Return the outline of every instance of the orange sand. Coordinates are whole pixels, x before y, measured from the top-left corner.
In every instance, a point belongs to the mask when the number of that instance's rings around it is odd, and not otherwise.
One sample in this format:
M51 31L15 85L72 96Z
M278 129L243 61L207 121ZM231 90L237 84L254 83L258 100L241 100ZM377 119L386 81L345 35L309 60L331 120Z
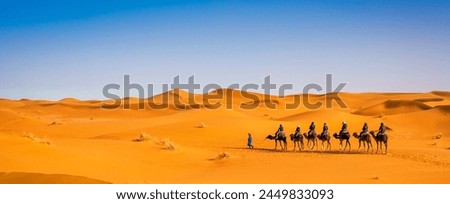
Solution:
M0 99L0 183L212 183L450 183L450 92L410 93L343 93L339 95L349 108L343 109L335 105L329 109L323 107L313 111L301 106L294 110L271 110L260 105L256 110L246 110L239 108L240 104L248 105L249 100L242 98L239 91L219 90L215 94L224 95L227 91L234 96L232 111L224 109L210 110L198 105L187 110L177 110L173 99L179 97L181 103L187 103L188 93L171 91L154 97L156 103L160 103L164 96L169 95L169 108L165 110L137 110L139 99L130 98L132 110L105 110L100 108L102 101L85 101L69 98L58 101ZM288 140L288 151L274 151L274 142L263 139L269 134L273 134L280 123L284 125L287 134L292 133L297 125L301 124L302 132L306 131L311 121L316 121L317 130L321 130L323 122L328 122L331 133L338 132L343 120L348 123L350 132L359 132L364 122L368 122L370 130L377 130L379 123L383 120L389 128L389 147L387 155L357 152L358 144L357 139L351 138L352 152L338 152L338 140L332 138L332 150L325 153L315 149L292 153L293 144ZM247 132L253 133L255 150L246 149ZM296 96L289 96L284 98L272 97L280 106L292 100ZM324 102L326 95L310 95L310 100ZM202 102L202 95L192 95L198 101ZM143 141L136 141L141 133L145 136ZM264 95L258 95L262 104ZM226 103L225 99L216 101Z

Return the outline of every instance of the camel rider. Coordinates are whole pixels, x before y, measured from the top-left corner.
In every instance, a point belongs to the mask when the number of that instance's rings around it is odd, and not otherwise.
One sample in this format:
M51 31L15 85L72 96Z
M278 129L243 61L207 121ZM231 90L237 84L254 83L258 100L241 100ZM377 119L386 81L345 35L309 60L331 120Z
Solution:
M386 127L384 123L382 122L381 122L377 136L378 135L385 135L386 133Z
M367 123L364 123L362 130L363 131L359 134L361 135L369 133L368 132L368 127Z
M284 133L284 129L282 125L283 124L280 124L278 129L276 133L275 134L276 137Z
M347 127L347 123L344 121L342 124L342 129L341 127L340 135L343 134L347 134L348 132Z
M294 136L296 136L300 135L300 126L298 125L295 130Z
M313 121L309 127L309 130L308 135L312 135L315 131L315 125Z
M322 138L326 135L328 134L328 128L327 123L324 123L323 127L323 131L321 135Z

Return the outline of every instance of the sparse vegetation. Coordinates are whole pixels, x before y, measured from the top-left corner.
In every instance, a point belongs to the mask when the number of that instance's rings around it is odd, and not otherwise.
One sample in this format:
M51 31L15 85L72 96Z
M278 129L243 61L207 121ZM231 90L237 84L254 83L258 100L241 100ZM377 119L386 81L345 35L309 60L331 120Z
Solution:
M207 126L202 122L196 127L201 128L206 128Z
M163 149L165 149L169 151L173 151L176 149L176 145L168 139L161 139L152 137L152 136L145 133L140 133L138 138L137 138L132 141L137 142L153 141L156 144L163 147Z
M53 121L53 122L49 124L50 126L57 125L62 125L62 123L57 121Z
M25 137L32 140L32 141L42 144L50 145L53 146L53 145L50 139L46 137L40 137L33 135L35 134L29 133L25 133L24 132L23 137Z
M435 133L432 137L432 139L442 139L443 138L443 134L441 133Z
M165 148L164 149L168 150L169 151L174 151L176 149L174 144L169 140L167 139L165 139L161 141L160 144L161 145Z
M230 154L226 152L223 152L219 154L216 158L210 159L212 161L217 160L221 160L227 158L231 157L230 156Z
M151 140L151 136L150 136L145 133L140 133L138 138L137 138L132 141L137 142L144 142L149 140L150 138Z

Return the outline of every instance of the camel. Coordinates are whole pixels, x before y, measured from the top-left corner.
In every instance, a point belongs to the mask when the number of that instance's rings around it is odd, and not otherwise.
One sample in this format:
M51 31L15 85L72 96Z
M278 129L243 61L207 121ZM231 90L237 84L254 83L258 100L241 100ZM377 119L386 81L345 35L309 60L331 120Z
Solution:
M277 145L279 141L281 149L282 150L287 150L287 143L285 134L284 133L280 136L275 136L269 135L264 139L275 140L275 150L277 150ZM283 145L284 143L284 147Z
M331 138L329 134L324 135L320 134L318 137L318 138L322 143L321 142L322 150L323 151L325 146L324 144L326 141L327 147L324 149L327 150L331 150L331 144L330 140Z
M372 137L373 137L377 144L377 150L376 152L377 154L380 146L380 150L383 151L383 148L382 143L384 143L385 149L384 153L387 154L388 142L388 136L387 134L381 135L379 134L375 135L374 131L370 131L370 135L372 135Z
M362 134L358 134L355 132L354 131L353 136L359 140L359 144L358 149L357 151L359 152L361 145L362 142L363 144L364 152L368 152L371 147L373 153L373 146L371 142L371 138L369 133ZM367 145L367 151L366 148L366 143Z
M312 134L303 133L303 136L308 140L307 145L310 149L311 150L316 146L317 140L317 134L314 130ZM312 143L312 146L309 145ZM318 146L317 147L318 149Z
M304 149L303 135L299 133L300 134L294 135L295 134L290 134L291 142L292 140L294 144L294 148L293 152L294 151L296 150L296 146L298 146L299 150L300 151Z
M349 141L350 137L350 135L347 131L347 133L340 134L334 133L333 135L335 138L340 140L339 149L340 150L345 151L346 147L347 149L347 144L349 147L349 152L351 149L351 145ZM342 150L342 143L345 139L346 143L346 144L344 148Z

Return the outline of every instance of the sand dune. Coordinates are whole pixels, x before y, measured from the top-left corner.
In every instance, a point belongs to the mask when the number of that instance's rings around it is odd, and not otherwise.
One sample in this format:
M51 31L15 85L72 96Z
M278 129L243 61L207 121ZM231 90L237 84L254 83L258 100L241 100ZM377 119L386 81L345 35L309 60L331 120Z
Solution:
M446 91L432 91L434 92L430 92L435 95L444 97L448 99L450 99L450 92Z
M106 184L109 182L99 181L101 180L92 179L84 177L60 174L44 174L34 173L14 172L4 173L0 172L0 183L7 184L38 184L42 183L51 184L57 184L61 183L68 184Z
M348 93L317 95L294 95L270 98L266 95L229 89L220 89L211 92L218 98L210 99L204 94L193 94L180 90L174 90L145 99L131 98L105 101L93 100L84 101L73 98L67 98L57 101L23 99L19 100L0 99L0 172L9 172L0 174L0 183L217 183L450 183L450 106L450 92L438 91L427 93ZM292 152L292 142L288 141L288 151L274 151L274 142L263 138L275 132L279 124L284 124L286 133L291 134L299 124L304 133L313 120L316 124L316 130L320 131L324 122L328 123L331 132L338 132L343 121L348 122L350 132L359 132L364 122L368 122L370 130L377 130L381 121L389 126L389 150L387 155L356 152L358 141L351 137L352 148L350 152L338 152L338 140L332 139L332 151L323 152L319 149ZM327 100L340 98L347 108L340 107L335 100L330 107L307 108L302 102L297 108L287 109L283 108L295 100L326 104ZM247 133L253 134L255 150L246 149ZM168 108L155 110L146 105L153 104L165 104ZM113 104L121 101L119 106L102 110L102 104ZM277 109L271 109L264 106L269 101L277 105ZM124 109L124 100L131 104L128 110ZM213 109L215 102L221 103L221 107ZM290 172L302 172L293 176ZM249 99L250 93L255 101Z
M437 106L434 108L441 111L445 113L443 114L449 114L450 112L450 105L440 105L438 106Z
M382 115L388 115L401 114L414 112L419 111L427 110L431 109L431 107L421 102L414 100L387 100L385 102L367 107L366 107L354 112L355 114L364 115L369 115L373 116Z

